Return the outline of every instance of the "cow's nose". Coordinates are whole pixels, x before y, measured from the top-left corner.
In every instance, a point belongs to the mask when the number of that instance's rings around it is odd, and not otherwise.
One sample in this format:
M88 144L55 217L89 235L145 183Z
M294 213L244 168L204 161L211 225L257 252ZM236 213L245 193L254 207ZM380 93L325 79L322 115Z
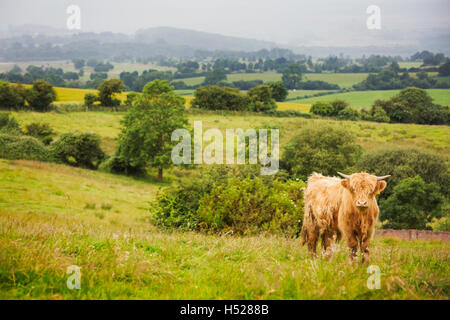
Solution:
M357 206L360 207L367 207L367 201L362 201L358 200L357 202Z

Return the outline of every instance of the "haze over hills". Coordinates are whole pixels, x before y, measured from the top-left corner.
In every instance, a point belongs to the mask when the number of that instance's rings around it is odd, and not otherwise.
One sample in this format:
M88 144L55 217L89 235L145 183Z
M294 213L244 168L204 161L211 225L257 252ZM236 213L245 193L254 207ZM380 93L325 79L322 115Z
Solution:
M187 29L168 27L157 27L142 29L131 35L109 32L75 32L62 28L38 25L23 25L21 26L10 26L2 32L2 37L0 41L0 58L4 61L23 61L29 59L41 60L45 58L49 59L96 58L106 59L116 56L152 57L160 55L170 57L192 57L202 51L227 53L238 52L252 52L264 49L282 48L290 50L294 53L318 57L341 54L356 57L374 54L409 56L417 51L428 50L450 55L450 33L447 29L431 30L418 30L415 39L408 39L400 31L393 31L384 34L362 33L353 37L359 41L346 41L344 37L330 41L323 38L312 39L303 37L297 41L282 44L273 42L239 37L235 37ZM283 54L289 54L285 50Z

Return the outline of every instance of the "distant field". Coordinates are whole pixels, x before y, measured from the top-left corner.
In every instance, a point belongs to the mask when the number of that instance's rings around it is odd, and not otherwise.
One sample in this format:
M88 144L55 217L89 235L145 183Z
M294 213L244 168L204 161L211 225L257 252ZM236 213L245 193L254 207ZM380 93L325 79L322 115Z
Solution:
M400 62L398 63L400 67L401 68L418 68L424 63L420 62Z
M369 108L376 99L386 99L390 98L399 92L401 90L378 90L376 91L358 91L342 93L338 93L324 96L301 99L295 100L290 102L295 103L310 104L316 101L331 101L335 99L341 99L345 100L352 106L363 108ZM450 105L450 89L428 89L426 90L433 99L434 103L445 105Z
M306 80L318 80L325 81L330 83L337 84L343 88L347 88L363 80L367 77L367 73L346 73L328 74L324 73L322 74L304 74L303 79ZM226 81L230 83L234 81L243 80L263 80L264 82L277 81L281 80L281 74L273 72L267 72L265 73L242 73L228 74ZM192 78L180 79L188 85L195 85L203 83L204 77L194 77Z

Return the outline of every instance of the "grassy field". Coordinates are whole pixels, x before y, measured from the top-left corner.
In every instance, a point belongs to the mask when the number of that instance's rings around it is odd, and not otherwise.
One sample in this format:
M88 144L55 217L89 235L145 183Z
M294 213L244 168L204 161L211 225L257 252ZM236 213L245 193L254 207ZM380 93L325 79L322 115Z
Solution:
M332 259L311 259L304 247L300 247L299 240L270 236L241 237L206 235L190 232L167 232L156 229L148 222L150 202L155 196L158 186L150 182L59 165L25 161L0 161L0 299L317 299L449 299L449 244L438 242L401 241L388 239L375 239L372 245L372 264L380 267L381 290L369 290L366 284L369 275L365 266L349 262L345 246L340 244ZM66 285L67 269L71 264L81 268L81 290L69 290Z
M298 129L305 125L310 124L320 126L326 123L333 123L353 131L358 137L358 142L366 149L378 148L390 145L407 145L421 147L450 156L450 128L446 126L432 126L409 124L394 124L367 122L338 121L318 119L308 120L301 118L279 118L260 115L242 115L229 113L224 115L216 114L188 114L189 121L192 126L194 120L203 120L203 128L218 128L223 131L228 128L270 127L279 128L281 148L293 135ZM47 122L55 129L58 134L69 131L90 131L98 133L102 138L102 146L108 154L114 152L115 140L120 130L120 120L124 114L119 112L75 112L63 113L51 112L47 113L29 112L13 112L22 127L31 122ZM287 103L281 103L280 107L293 108Z
M397 94L401 90L378 90L374 91L356 91L343 93L339 93L323 96L306 98L290 101L294 103L310 104L316 101L331 101L337 99L342 99L348 102L352 106L363 108L369 108L373 103L377 99L388 99ZM428 89L426 90L433 99L434 103L445 105L450 105L450 89Z
M347 88L363 80L367 77L367 73L346 73L328 74L324 73L322 74L304 74L303 79L306 80L320 80L336 84L343 88ZM263 73L242 73L228 74L226 82L230 83L234 81L243 80L263 80L264 82L279 81L281 80L281 73L269 72ZM205 77L192 77L194 78L179 79L190 85L196 85L202 83Z

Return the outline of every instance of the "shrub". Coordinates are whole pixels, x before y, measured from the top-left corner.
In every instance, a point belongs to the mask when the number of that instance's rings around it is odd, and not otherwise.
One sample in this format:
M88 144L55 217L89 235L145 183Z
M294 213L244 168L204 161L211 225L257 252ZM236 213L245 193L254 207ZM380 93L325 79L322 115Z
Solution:
M348 107L349 107L349 105L345 100L337 99L330 102L330 103L333 107L333 111L332 115L335 116L336 116L342 111Z
M355 141L356 137L352 132L344 128L326 125L321 127L310 126L302 128L291 140L285 148L280 164L282 168L286 169L292 177L299 178L305 181L308 176L314 172L318 172L327 175L335 175L337 171L342 171L348 167L354 165L361 152L361 147Z
M340 111L339 112L337 115L339 119L345 120L349 120L356 121L360 119L361 115L360 111L358 109L351 107L346 107L346 108Z
M386 189L380 195L380 199L387 199L392 193L394 188L402 179L415 177L417 174L424 179L425 183L434 183L438 185L442 193L448 196L449 192L450 175L446 161L443 157L420 149L405 147L392 147L387 149L368 151L360 158L355 167L355 171L365 171L377 175L391 174Z
M429 184L425 183L419 175L412 178L407 178L401 181L394 187L392 195L380 205L380 220L387 222L383 226L384 228L403 229L428 229L427 224L434 218L439 218L443 216L442 207L444 199L439 190L439 186L433 183Z
M26 99L31 108L37 111L47 111L51 103L56 100L56 92L51 84L43 80L35 80L33 84L32 88L27 91Z
M141 165L135 165L131 163L124 157L117 155L113 155L100 164L99 170L106 172L118 174L122 174L134 176L139 176L145 174L145 168Z
M0 81L0 109L9 109L18 110L23 109L25 105L25 101L23 92L24 92L23 88L17 85L10 85L8 82Z
M50 160L50 156L48 151L41 141L33 137L27 136L21 136L5 134L0 134L0 157L2 158L14 160L29 160L48 161Z
M185 230L198 230L206 232L226 232L232 230L236 233L243 234L249 234L267 231L272 233L293 236L300 231L303 212L303 197L301 189L305 183L292 181L282 182L275 177L269 176L259 177L259 170L256 166L234 167L215 166L204 169L198 177L189 177L178 186L170 186L160 193L152 204L152 222L158 226L168 228L179 228ZM220 225L214 222L221 221ZM237 189L242 193L236 193Z
M18 135L22 134L18 121L10 114L8 113L4 112L0 113L0 133L4 133L12 135Z
M237 89L228 87L210 86L204 86L196 89L194 94L194 98L191 102L191 106L198 108L210 110L230 110L243 111L247 109L248 101L247 97L243 94Z
M99 97L96 94L92 93L86 93L84 97L84 103L86 107L92 107L96 101L99 101Z
M100 147L100 137L94 133L67 133L63 134L54 142L50 146L51 153L55 160L70 165L93 169L97 168L101 161L105 156Z
M386 112L382 107L377 106L373 108L372 119L373 121L380 122L390 122L390 119Z
M210 193L201 199L197 215L200 230L211 232L232 232L238 234L255 234L263 231L290 236L296 236L300 231L303 214L303 195L301 188L306 185L302 182L289 181L285 183L276 180L272 181L258 177L252 178L248 177L244 179L232 178L228 180L227 184L216 187Z
M277 82L272 82L267 85L272 89L272 97L277 101L282 101L286 99L288 95L288 91L284 85L282 81L275 81Z
M259 112L267 111L276 109L277 106L274 99L272 97L272 89L267 85L260 85L250 89L247 93L248 99L249 101L248 110L252 111Z
M332 116L334 111L334 108L330 103L322 101L318 101L313 103L310 109L310 112L317 115L324 116Z
M34 122L27 125L26 124L25 130L25 134L29 136L32 136L38 139L46 145L50 144L52 142L54 133L55 133L51 127L46 123L42 123Z

